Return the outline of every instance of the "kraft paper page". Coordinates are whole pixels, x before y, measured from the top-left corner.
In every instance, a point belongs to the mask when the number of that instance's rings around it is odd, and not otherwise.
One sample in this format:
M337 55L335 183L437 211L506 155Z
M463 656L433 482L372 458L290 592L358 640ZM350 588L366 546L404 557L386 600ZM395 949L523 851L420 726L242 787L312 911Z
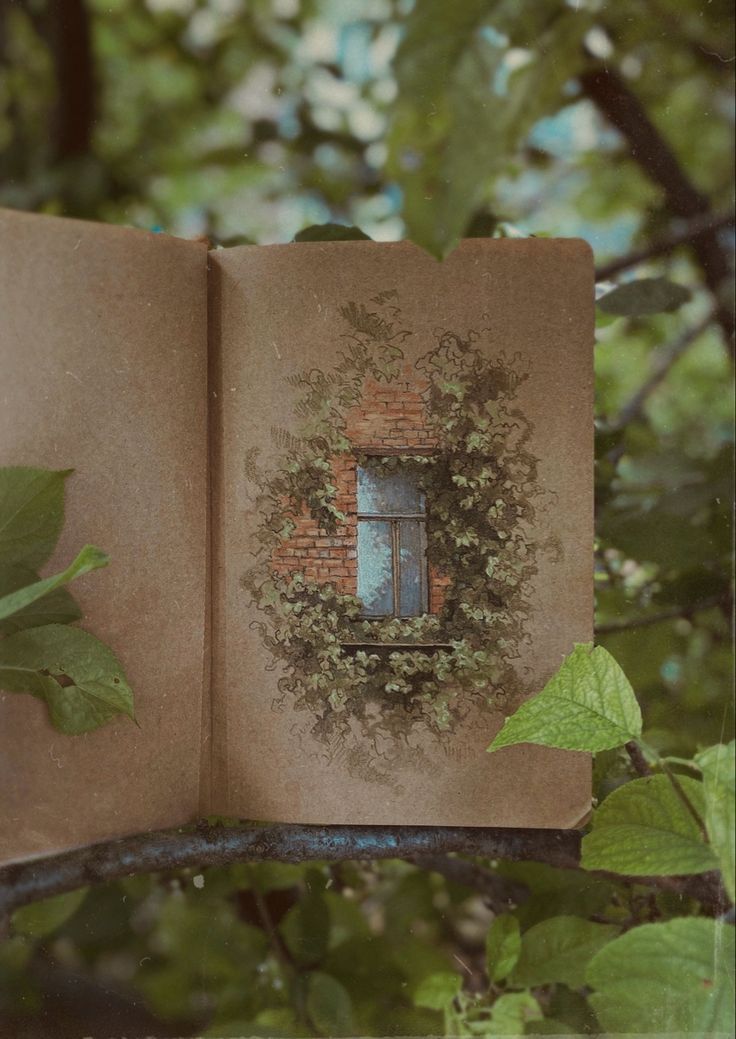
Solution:
M590 250L582 241L476 240L465 242L442 265L413 245L360 242L237 248L210 253L210 342L215 407L213 470L213 810L231 816L312 823L569 827L581 824L590 807L590 761L588 756L526 745L487 755L485 749L516 702L540 690L575 643L592 638L593 454L592 434L593 272Z
M84 611L82 625L107 642L123 662L134 690L139 727L123 718L87 735L70 737L53 730L41 703L26 695L0 693L0 861L52 852L114 836L191 821L198 813L205 603L206 502L206 247L168 237L68 220L2 212L0 224L0 464L76 469L67 482L66 522L60 545L46 573L61 569L85 542L95 543L111 554L111 566L76 583L73 591Z

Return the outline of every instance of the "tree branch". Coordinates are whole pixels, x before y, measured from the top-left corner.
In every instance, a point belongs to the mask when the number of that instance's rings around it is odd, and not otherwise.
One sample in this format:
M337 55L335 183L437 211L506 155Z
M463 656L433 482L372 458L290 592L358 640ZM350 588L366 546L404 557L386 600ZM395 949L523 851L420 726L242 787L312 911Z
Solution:
M526 900L530 893L526 886L506 878L472 862L461 858L455 858L448 855L428 855L415 857L412 861L420 868L440 874L448 881L470 888L483 896L493 912L499 914L505 912Z
M675 216L687 219L709 216L710 210L709 201L692 183L666 141L648 115L639 99L634 95L618 72L613 69L597 66L581 74L580 81L583 94L591 100L605 118L618 130L629 146L631 156L648 176L662 188L667 209ZM728 255L719 242L716 229L710 226L691 237L691 245L703 272L704 279L716 302L716 316L722 328L728 349L733 352L734 313L721 296L731 274Z
M652 771L639 745L634 739L625 744L625 749L638 776L644 778L652 775Z
M85 886L147 872L265 860L300 862L311 860L339 860L437 857L452 851L477 857L540 861L559 866L575 866L579 859L580 835L577 831L460 827L315 826L279 824L262 826L224 827L199 826L196 830L171 830L133 836L7 866L0 869L0 919L23 905Z
M723 597L719 596L713 596L686 606L674 606L659 612L623 620L606 622L596 625L595 630L595 635L606 635L648 626L679 618L689 618L695 613L725 605Z
M123 838L7 866L0 868L0 924L23 905L83 887L144 873L214 866L246 861L375 860L401 857L481 893L499 913L527 897L525 887L467 860L451 858L447 854L454 851L468 856L515 861L535 861L565 869L579 869L581 833L573 830L453 827L313 826L292 824L221 826L200 825L195 829L166 830ZM691 877L628 877L599 873L616 882L649 886L687 894L717 908L726 902L717 874Z
M608 424L608 431L619 431L640 415L647 400L662 382L677 361L708 327L714 318L714 312L709 312L707 316L691 328L686 328L674 342L657 351L654 355L649 376L642 385L623 406L617 417Z
M50 8L49 43L56 71L57 89L53 133L56 159L62 160L84 155L90 151L95 112L95 92L91 34L88 14L84 0L59 0Z
M621 272L648 260L671 252L682 245L691 244L694 239L706 231L717 231L734 224L736 215L733 211L729 213L714 214L709 213L695 218L687 223L678 230L653 240L648 245L609 262L596 269L596 282L608 280Z

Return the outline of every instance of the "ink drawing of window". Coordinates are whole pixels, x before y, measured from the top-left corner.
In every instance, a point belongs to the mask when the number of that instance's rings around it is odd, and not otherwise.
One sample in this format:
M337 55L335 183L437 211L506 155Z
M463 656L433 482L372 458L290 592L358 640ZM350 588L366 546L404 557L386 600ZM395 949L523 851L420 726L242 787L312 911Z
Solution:
M406 466L383 470L379 465L367 467L359 466L357 472L357 511L358 515L357 558L357 591L365 617L415 617L427 612L427 570L425 548L425 526L426 520L425 497L414 474Z

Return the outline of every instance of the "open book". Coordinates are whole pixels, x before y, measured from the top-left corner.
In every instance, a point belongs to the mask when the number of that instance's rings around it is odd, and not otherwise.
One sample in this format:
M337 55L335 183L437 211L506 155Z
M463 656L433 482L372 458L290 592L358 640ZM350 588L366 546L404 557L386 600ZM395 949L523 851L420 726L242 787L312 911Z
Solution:
M51 728L43 704L27 696L0 694L0 861L45 853L136 831L183 824L207 815L306 823L574 827L590 810L590 760L583 754L522 745L489 756L485 749L515 704L540 690L575 643L592 638L592 434L593 270L589 248L578 240L468 240L441 264L411 244L357 241L207 250L207 245L134 230L4 211L0 216L0 464L76 470L67 485L67 519L54 566L90 540L110 553L113 565L77 587L87 628L109 644L123 663L135 692L138 727L122 717L86 736L66 737Z

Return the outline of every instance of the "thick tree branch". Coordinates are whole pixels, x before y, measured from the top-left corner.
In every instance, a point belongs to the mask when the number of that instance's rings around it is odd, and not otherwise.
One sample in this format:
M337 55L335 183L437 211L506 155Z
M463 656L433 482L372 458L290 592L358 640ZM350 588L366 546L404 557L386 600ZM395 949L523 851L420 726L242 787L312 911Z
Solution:
M132 836L0 868L0 925L20 906L82 887L144 873L213 866L248 861L302 861L404 858L482 894L498 913L526 898L525 887L474 863L449 857L450 851L473 857L519 861L531 860L566 869L579 869L581 835L579 831L450 827L315 826L284 824L224 827L200 824L196 829L170 830ZM718 874L682 878L662 877L625 877L600 873L616 882L649 886L689 895L716 909L727 904Z
M58 0L49 10L49 43L54 62L57 84L57 100L53 126L53 136L56 160L65 160L87 154L90 150L95 111L94 71L89 17L84 0Z
M583 93L592 101L601 113L619 132L628 144L632 157L649 177L662 188L667 208L674 216L689 219L708 216L710 212L709 201L692 183L668 144L650 118L639 100L631 91L621 76L613 69L597 66L582 74L580 81ZM731 272L729 258L718 239L717 229L707 227L691 237L692 248L703 271L704 279L716 302L716 316L723 330L728 348L733 352L734 314L722 295L729 282Z
M692 219L679 229L667 235L653 239L648 245L609 262L596 269L596 282L606 281L623 271L654 258L670 253L680 246L689 244L705 231L718 231L734 224L736 216L734 212L719 214L706 214Z
M94 883L110 881L135 874L192 867L222 865L235 862L269 860L297 862L312 860L338 860L436 857L452 852L488 858L540 861L559 866L574 866L579 860L580 834L576 831L456 827L313 826L281 825L230 827L201 826L195 830L174 830L138 835L0 868L0 919L22 905Z

